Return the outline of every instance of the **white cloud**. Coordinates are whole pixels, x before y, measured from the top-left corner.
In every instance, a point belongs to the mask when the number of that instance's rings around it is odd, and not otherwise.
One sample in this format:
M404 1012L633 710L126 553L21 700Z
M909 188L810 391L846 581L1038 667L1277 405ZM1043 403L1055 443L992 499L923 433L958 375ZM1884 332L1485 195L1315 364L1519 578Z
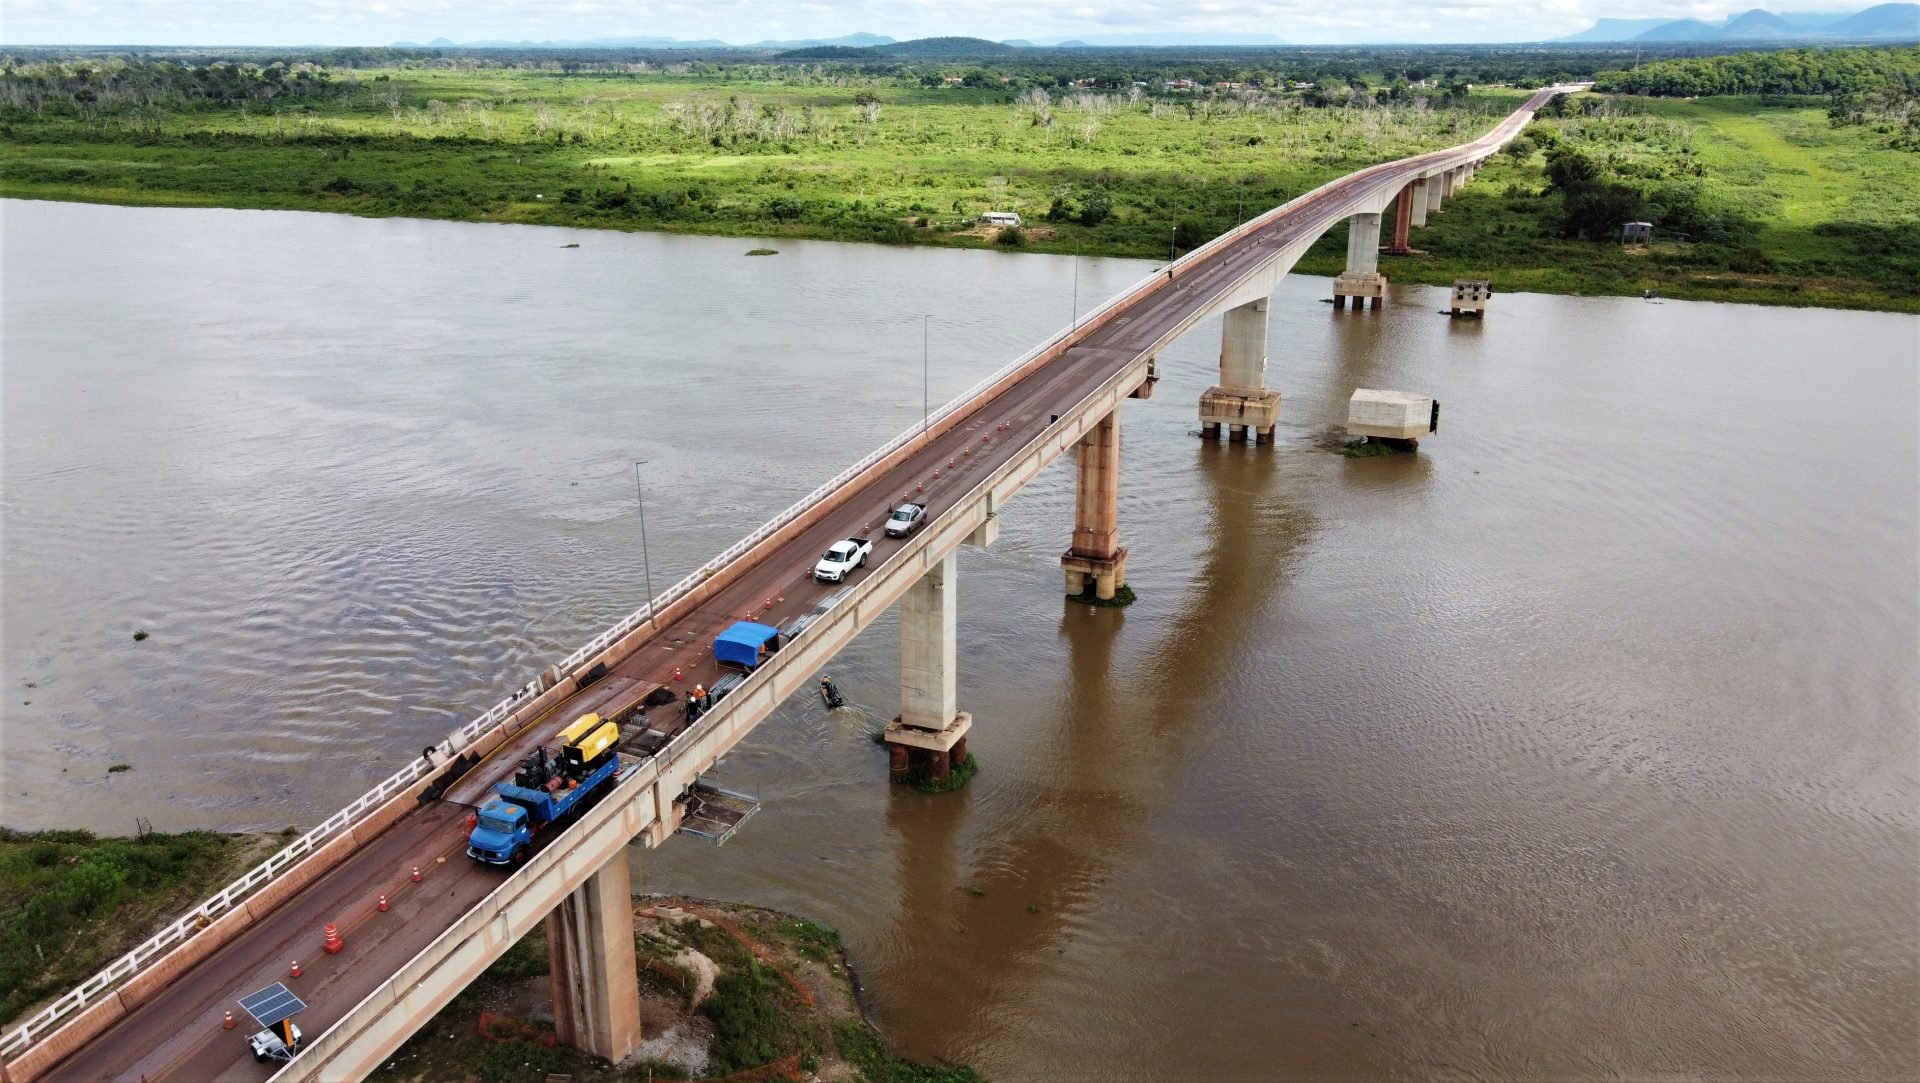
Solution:
M1543 39L1581 30L1599 16L1717 19L1744 7L1721 0L1377 0L1363 6L1312 0L1030 0L1014 7L1001 0L718 0L696 3L679 0L361 0L5 0L0 39L9 44L61 43L156 44L385 44L396 40L571 39L642 35L749 42L774 37L829 37L863 30L904 38L951 34L995 38L1050 38L1102 33L1176 33L1273 34L1298 43L1365 41L1518 41ZM1793 10L1853 10L1872 0L1793 0Z

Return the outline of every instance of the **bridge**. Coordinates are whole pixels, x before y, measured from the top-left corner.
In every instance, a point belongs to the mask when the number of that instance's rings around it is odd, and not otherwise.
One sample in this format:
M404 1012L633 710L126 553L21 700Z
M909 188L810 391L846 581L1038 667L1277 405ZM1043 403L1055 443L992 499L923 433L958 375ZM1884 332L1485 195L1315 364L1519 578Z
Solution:
M273 1080L356 1079L368 1074L500 955L541 922L547 930L560 1039L610 1060L622 1060L641 1040L627 846L657 846L701 816L701 776L854 638L896 603L900 604L902 713L884 732L894 778L917 770L941 779L966 758L971 716L960 708L956 679L957 549L993 544L1005 504L1056 459L1074 452L1079 479L1071 544L1061 556L1066 593L1111 600L1125 585L1127 553L1116 522L1122 402L1153 393L1157 354L1204 319L1224 312L1219 383L1203 393L1198 410L1203 437L1270 444L1282 399L1266 382L1269 297L1309 246L1344 220L1350 227L1347 266L1334 285L1336 301L1379 306L1386 290L1376 259L1390 209L1389 250L1408 251L1408 238L1548 101L1579 86L1545 88L1487 134L1467 144L1357 171L1248 221L1157 271L877 449L524 686L122 959L0 1037L0 1083L46 1080L262 1080L270 1074L222 1024L241 996L286 980L304 1002L305 1047ZM525 756L587 711L627 720L622 769L612 790L509 874L466 860L467 817ZM648 704L720 676L706 644L741 618L792 628L785 645L709 711L689 720L677 703ZM876 541L871 567L831 587L808 577L817 555L835 540L866 535ZM878 526L903 498L927 504L928 522L905 540L887 539ZM321 950L328 923L342 934L338 954Z

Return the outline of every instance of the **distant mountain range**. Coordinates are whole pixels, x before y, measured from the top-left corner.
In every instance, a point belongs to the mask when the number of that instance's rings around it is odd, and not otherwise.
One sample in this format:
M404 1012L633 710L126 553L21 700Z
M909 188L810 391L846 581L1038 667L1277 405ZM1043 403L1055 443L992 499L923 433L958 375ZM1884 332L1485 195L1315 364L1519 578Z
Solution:
M1278 46L1287 44L1286 40L1271 34L1235 34L1225 33L1203 34L1178 33L1083 34L1072 38L1010 39L1004 44L1041 48L1115 48L1208 46L1253 47Z
M768 40L737 45L716 39L690 40L656 36L634 36L565 40L508 40L496 39L456 42L441 36L425 43L393 42L392 48L531 49L601 49L614 48L800 50L831 49L887 51L887 55L920 56L959 54L956 44L964 43L974 47L968 55L1002 52L1020 48L1138 48L1195 46L1260 47L1287 45L1283 38L1269 34L1195 34L1157 33L1085 35L1077 38L1009 39L1001 43L977 38L928 38L904 43L883 35L856 33L826 39Z
M1885 3L1854 13L1773 13L1757 8L1714 22L1691 19L1629 19L1601 18L1587 31L1554 40L1561 42L1645 42L1650 43L1725 42L1772 42L1866 40L1920 41L1920 3Z
M654 48L709 49L731 48L781 50L833 46L860 48L894 44L894 38L866 33L856 33L834 38L822 39L770 40L738 45L715 39L692 40L653 36L636 36L567 40L481 40L457 43L441 36L426 43L394 42L392 48L464 48L475 49L498 48L577 48L595 49L618 48Z

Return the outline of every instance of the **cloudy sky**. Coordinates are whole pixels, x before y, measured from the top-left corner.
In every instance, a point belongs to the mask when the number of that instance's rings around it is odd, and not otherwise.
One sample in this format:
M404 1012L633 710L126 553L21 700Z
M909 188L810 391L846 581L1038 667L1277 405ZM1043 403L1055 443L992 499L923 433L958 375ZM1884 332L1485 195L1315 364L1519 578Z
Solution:
M1048 38L1117 33L1202 33L1271 34L1295 43L1402 41L1537 41L1581 30L1599 16L1719 18L1744 7L1724 0L1334 0L966 0L365 0L0 0L0 41L9 44L385 44L400 40L569 39L643 35L736 42L835 36L864 30L901 39L948 34L993 38ZM1786 11L1855 10L1875 0L1791 0Z

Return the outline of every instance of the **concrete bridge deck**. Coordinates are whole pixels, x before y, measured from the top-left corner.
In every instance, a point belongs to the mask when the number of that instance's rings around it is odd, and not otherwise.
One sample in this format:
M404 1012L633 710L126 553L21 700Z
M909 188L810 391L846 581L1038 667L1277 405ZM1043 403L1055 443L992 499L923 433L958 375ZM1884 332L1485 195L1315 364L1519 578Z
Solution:
M1362 170L1277 209L1178 262L1075 330L987 401L944 421L889 465L883 462L823 502L827 512L748 553L714 577L720 587L689 605L669 606L656 626L637 629L618 644L606 678L568 696L572 673L541 699L542 712L447 790L445 798L408 807L387 826L309 856L332 867L287 897L261 905L219 949L184 963L166 981L85 1028L70 1025L6 1064L9 1080L263 1080L271 1070L252 1061L241 1041L249 1026L224 1031L220 1020L238 997L286 977L294 959L305 973L289 983L310 1007L297 1019L311 1043L353 1013L368 1014L369 998L501 889L507 875L464 858L465 815L536 741L548 741L562 725L628 691L663 684L677 693L720 676L706 647L720 630L743 617L779 625L848 586L813 582L806 573L831 541L870 530L876 546L869 568L850 576L853 586L900 572L909 561L938 560L982 518L993 517L997 492L1012 492L1069 447L1080 432L1062 436L1062 417L1088 409L1095 394L1137 386L1155 352L1204 317L1271 292L1274 282L1327 227L1367 208L1377 213L1417 178L1485 158L1561 88L1549 88L1472 144ZM733 727L690 735L679 702L652 708L645 724L670 736L699 736L704 743L688 769L696 773L740 738L786 693L811 678L802 675ZM929 525L910 539L888 539L879 524L906 494L929 505ZM661 799L667 766L652 767L653 804L625 821L624 839L639 825L672 830ZM332 1049L321 1042L282 1075L304 1078L348 1078L360 1069L330 1070L323 1059ZM864 625L864 618L802 657L795 664L822 661ZM339 922L347 950L331 957L321 952L322 926ZM949 531L941 522L964 510L973 518ZM388 1050L412 1030L379 1039ZM623 784L619 800L641 804Z

